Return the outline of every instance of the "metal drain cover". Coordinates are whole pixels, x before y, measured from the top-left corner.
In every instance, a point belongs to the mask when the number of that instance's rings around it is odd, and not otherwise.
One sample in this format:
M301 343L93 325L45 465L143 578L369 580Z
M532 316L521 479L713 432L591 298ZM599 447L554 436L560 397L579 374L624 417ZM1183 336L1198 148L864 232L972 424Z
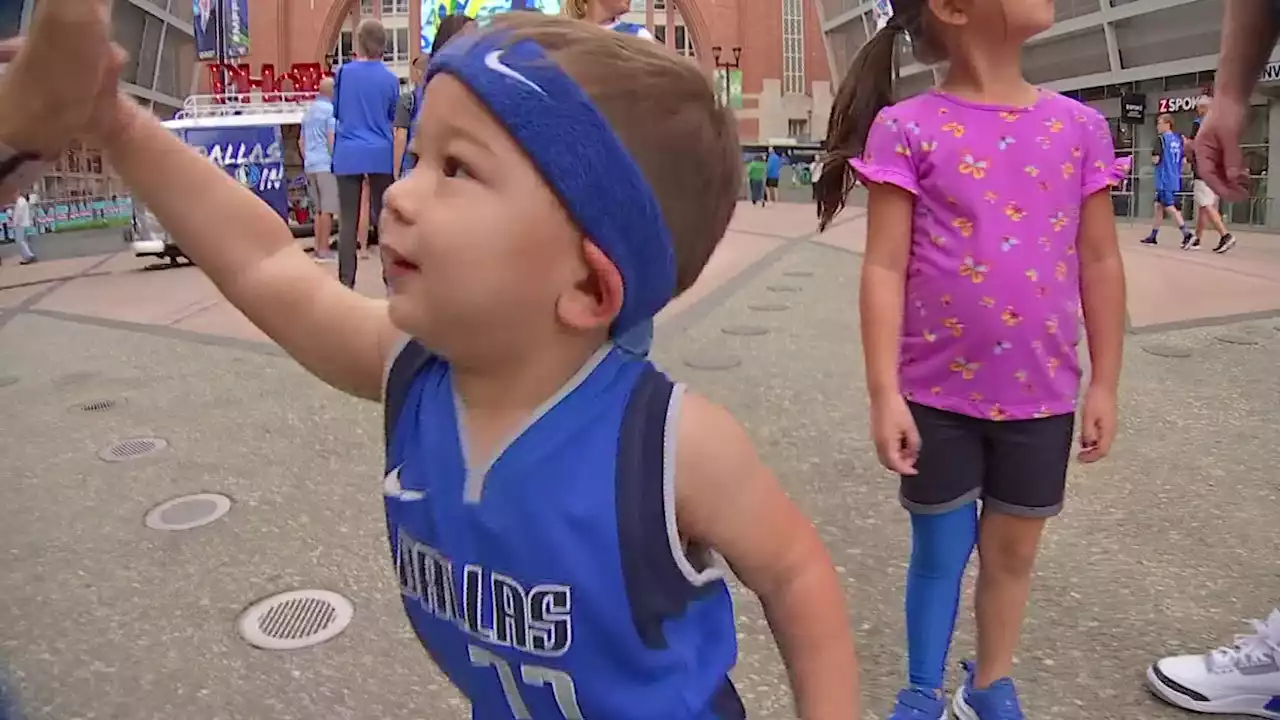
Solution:
M124 403L113 399L98 399L77 404L71 409L89 413L97 413L109 411Z
M790 306L783 303L759 303L748 305L748 309L759 312L779 312L788 310Z
M732 325L722 328L722 333L735 336L744 336L748 337L763 336L769 334L769 329L761 326L749 325Z
M724 354L699 354L684 358L683 363L691 368L700 370L719 371L732 369L741 365L741 360L735 356Z
M1161 357L1181 359L1192 357L1191 349L1174 345L1156 344L1142 346L1142 349L1147 353Z
M783 276L801 278L808 277L812 277L814 273L812 271L804 270L791 270L783 273Z
M170 531L181 531L193 529L211 523L225 515L233 505L230 498L219 494L205 493L174 498L158 505L148 512L144 521L147 527L155 530Z
M15 384L19 382L19 378L15 376L0 376L0 387L7 387Z
M100 451L97 457L107 462L119 462L137 459L157 453L167 448L169 444L164 439L151 437L153 438L132 438L114 444Z
M348 599L336 593L323 590L301 590L282 593L262 600L249 607L241 616L238 623L239 632L246 641L256 647L268 650L295 650L320 644L340 634L350 623L354 615L354 607Z
M1216 337L1220 342L1237 345L1255 345L1259 344L1258 338L1243 334L1230 333Z
M766 287L770 291L777 293L790 293L799 292L801 288L793 285L770 285Z

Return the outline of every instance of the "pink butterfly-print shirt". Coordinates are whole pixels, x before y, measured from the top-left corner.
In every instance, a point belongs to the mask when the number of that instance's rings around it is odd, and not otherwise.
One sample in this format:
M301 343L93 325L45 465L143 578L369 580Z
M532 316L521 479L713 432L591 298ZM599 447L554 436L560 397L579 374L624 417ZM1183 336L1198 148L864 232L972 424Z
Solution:
M977 104L933 90L884 109L874 121L863 156L851 162L863 181L896 185L916 196L907 276L899 369L902 393L911 402L994 421L1028 419L1075 412L1082 371L1077 356L1082 320L1077 239L1083 199L1119 183L1128 169L1128 158L1117 161L1108 123L1097 111L1064 96L1043 90L1034 106L1019 108Z

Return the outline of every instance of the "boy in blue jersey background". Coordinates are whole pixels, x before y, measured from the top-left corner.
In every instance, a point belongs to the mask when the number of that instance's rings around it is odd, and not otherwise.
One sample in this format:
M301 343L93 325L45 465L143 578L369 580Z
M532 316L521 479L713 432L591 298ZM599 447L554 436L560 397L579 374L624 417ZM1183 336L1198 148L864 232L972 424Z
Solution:
M1150 234L1141 240L1143 244L1156 245L1158 234L1166 212L1174 219L1182 235L1182 247L1188 247L1194 238L1188 229L1183 216L1177 204L1176 195L1181 190L1182 170L1185 157L1184 138L1174 131L1173 117L1168 113L1157 116L1157 136L1152 147L1153 177L1155 193L1153 225Z
M429 655L472 702L476 719L707 720L746 717L729 675L737 656L735 619L721 558L762 603L789 673L799 716L808 720L859 718L856 662L843 591L820 538L756 454L744 430L725 409L671 381L646 360L617 349L610 340L647 320L695 282L730 223L742 175L736 123L697 66L649 42L566 19L513 12L483 31L458 37L431 61L415 145L419 164L388 191L381 232L391 297L368 299L333 281L298 248L284 222L257 197L184 145L126 94L96 112L92 130L117 172L231 302L310 372L336 388L386 405L386 460L383 488L390 544L406 613ZM213 226L188 211L193 195L225 222Z

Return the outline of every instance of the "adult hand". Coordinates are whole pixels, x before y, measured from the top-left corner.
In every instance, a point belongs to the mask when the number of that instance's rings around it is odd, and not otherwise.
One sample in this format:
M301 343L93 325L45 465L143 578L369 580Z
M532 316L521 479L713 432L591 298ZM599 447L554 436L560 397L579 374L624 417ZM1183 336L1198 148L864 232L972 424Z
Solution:
M16 150L36 153L47 158L55 157L72 139L86 130L98 101L107 89L114 97L119 70L123 64L122 54L112 47L110 0L41 0L35 7L30 30L24 41L8 41L0 55L11 59L0 78L0 141Z
M1247 113L1246 103L1227 97L1216 97L1209 109L1193 144L1193 151L1200 177L1218 194L1227 200L1239 200L1248 196L1247 183L1248 177L1239 143Z

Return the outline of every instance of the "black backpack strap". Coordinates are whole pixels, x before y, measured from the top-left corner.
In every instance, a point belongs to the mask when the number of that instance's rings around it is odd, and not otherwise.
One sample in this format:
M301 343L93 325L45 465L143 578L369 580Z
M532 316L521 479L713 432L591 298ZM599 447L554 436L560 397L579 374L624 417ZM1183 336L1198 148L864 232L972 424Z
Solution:
M406 335L386 368L383 385L384 419L384 441L388 452L390 448L392 435L414 381L421 370L433 356L420 342Z

